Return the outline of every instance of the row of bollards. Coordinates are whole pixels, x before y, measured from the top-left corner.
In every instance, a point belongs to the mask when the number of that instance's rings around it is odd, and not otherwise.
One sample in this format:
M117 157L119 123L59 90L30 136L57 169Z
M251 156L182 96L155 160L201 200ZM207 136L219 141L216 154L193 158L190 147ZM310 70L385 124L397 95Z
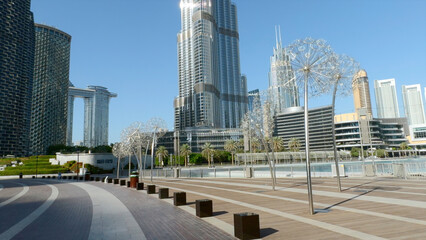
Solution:
M255 239L260 238L260 230L259 215L255 213L244 212L242 213L236 213L233 215L234 221L234 236L240 239ZM200 199L195 201L196 209L196 216L200 218L209 217L213 216L213 202L209 199ZM116 185L125 186L129 188L134 188L137 190L144 190L145 186L143 182L138 182L138 179L131 178L131 182L124 179L112 178L107 178L107 183L111 183ZM182 206L187 204L186 192L173 192L173 204L176 206ZM169 188L158 188L158 199L164 199L169 198ZM146 187L147 194L156 194L156 185L148 184ZM105 182L106 178L94 177L85 178L86 181L100 181ZM63 176L62 179L76 180L78 176ZM47 175L47 178L55 178L55 176L51 177ZM79 180L83 180L83 177L79 177ZM43 175L42 178L46 178Z

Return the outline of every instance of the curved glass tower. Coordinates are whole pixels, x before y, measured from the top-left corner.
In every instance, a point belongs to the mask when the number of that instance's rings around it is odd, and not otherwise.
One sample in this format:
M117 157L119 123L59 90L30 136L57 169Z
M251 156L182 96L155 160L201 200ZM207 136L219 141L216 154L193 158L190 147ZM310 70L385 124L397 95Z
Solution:
M47 149L50 145L66 143L67 120L67 107L69 79L70 53L71 36L64 32L52 27L39 24L35 24L35 47L34 70L33 93L32 104L31 127L31 148L32 154L45 154Z
M228 0L180 0L182 30L177 35L179 87L179 96L174 100L175 116L175 130L182 130L188 127L196 127L229 128L238 127L240 120L247 109L247 98L245 78L242 78L240 72L238 38L236 9L235 5Z
M276 45L273 51L273 55L270 59L269 86L268 91L269 99L272 104L272 108L275 114L282 113L287 108L300 106L300 102L299 98L298 89L295 80L295 76L286 49L282 47L280 28L276 34Z
M0 0L0 156L11 154L18 156L24 156L28 154L29 148L30 121L31 111L31 100L33 76L34 52L34 26L33 15L30 9L31 2L28 0L12 1L8 0Z

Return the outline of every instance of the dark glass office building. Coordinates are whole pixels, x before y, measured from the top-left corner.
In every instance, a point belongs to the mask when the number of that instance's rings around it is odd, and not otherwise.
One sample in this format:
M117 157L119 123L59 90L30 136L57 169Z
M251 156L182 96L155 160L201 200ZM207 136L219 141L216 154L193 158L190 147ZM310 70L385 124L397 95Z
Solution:
M31 0L0 0L0 156L11 154L18 156L23 156L28 154L29 146L30 121L31 109L31 100L33 77L34 55L34 24L33 15L30 10Z
M30 138L31 136L31 148L32 154L45 154L48 147L54 144L66 144L67 118L68 91L69 81L70 51L71 36L64 32L52 27L38 24L35 24L35 47L34 68L33 89Z

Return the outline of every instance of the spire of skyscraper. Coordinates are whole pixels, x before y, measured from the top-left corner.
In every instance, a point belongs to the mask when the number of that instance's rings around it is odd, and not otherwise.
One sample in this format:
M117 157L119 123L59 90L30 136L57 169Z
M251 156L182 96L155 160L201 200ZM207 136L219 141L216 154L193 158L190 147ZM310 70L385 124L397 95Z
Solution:
M276 40L276 46L273 50L273 55L270 59L269 86L268 91L269 99L272 104L272 108L275 114L280 113L286 108L298 106L300 105L299 100L298 90L295 81L295 76L291 66L289 57L285 48L282 47L282 43L280 26L275 26Z

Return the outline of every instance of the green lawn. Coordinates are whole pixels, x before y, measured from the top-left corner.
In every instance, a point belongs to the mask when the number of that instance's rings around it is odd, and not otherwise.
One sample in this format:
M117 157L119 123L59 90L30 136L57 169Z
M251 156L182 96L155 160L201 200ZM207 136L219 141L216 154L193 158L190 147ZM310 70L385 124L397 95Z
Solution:
M38 157L38 161L36 156L22 158L0 159L0 165L10 165L12 161L18 161L23 162L23 165L16 165L16 167L10 166L6 167L4 171L0 171L0 176L14 175L18 175L21 173L25 175L32 175L36 173L36 167L38 174L53 174L61 172L62 173L67 172L69 169L66 167L58 165L51 165L49 161L50 158L55 158L55 155L43 155Z

